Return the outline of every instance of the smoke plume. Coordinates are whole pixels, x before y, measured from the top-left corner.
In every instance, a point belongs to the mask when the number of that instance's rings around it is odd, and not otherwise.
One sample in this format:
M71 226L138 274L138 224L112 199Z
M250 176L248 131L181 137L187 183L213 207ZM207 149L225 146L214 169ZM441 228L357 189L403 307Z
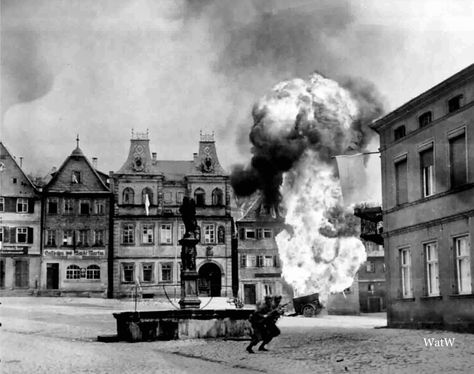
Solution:
M231 183L238 196L248 196L258 189L263 192L265 203L277 206L281 198L279 190L283 179L283 173L289 171L309 149L317 153L319 161L332 165L331 157L350 151L360 151L375 133L367 127L369 122L383 113L383 107L376 89L369 83L359 80L347 80L346 89L317 73L313 73L307 80L295 79L279 83L266 95L255 104L252 113L254 123L249 135L252 146L252 158L250 164L246 167L240 165L234 168L231 175Z

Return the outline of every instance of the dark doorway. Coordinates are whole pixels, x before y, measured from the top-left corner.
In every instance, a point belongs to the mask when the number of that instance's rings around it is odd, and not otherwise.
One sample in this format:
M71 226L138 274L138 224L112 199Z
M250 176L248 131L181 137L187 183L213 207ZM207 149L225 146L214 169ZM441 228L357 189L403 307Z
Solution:
M381 310L381 301L380 297L369 297L368 300L368 311L369 313L373 313L380 312Z
M244 284L244 304L256 304L256 289L255 284Z
M58 289L59 287L59 264L57 263L48 263L47 266L47 286L46 284L47 289Z
M207 263L200 267L199 272L199 278L198 282L199 288L199 295L202 296L221 297L221 272L219 268L216 264L211 263Z
M5 286L5 262L4 260L0 260L0 288L4 288Z
M29 265L28 261L24 259L19 259L21 260L15 260L15 288L28 288L29 284Z

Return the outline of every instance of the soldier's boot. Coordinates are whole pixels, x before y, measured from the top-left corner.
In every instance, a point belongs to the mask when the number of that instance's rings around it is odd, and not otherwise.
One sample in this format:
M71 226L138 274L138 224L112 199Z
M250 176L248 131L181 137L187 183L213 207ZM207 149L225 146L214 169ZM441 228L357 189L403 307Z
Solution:
M269 350L265 348L264 345L265 344L261 344L259 348L257 349L260 351L267 351Z
M247 346L246 351L247 349L247 352L251 354L255 353L252 348L252 345L248 345L250 346Z

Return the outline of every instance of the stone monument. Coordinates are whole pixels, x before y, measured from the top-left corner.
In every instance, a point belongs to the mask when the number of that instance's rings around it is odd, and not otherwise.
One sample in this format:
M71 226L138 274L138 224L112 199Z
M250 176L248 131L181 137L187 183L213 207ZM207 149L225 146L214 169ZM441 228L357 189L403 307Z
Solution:
M181 246L181 259L182 263L181 278L181 298L179 302L181 309L195 309L199 308L201 302L198 296L198 274L196 270L196 245L200 240L200 230L196 220L196 210L194 200L184 196L180 211L185 228L185 233L183 237L179 242Z

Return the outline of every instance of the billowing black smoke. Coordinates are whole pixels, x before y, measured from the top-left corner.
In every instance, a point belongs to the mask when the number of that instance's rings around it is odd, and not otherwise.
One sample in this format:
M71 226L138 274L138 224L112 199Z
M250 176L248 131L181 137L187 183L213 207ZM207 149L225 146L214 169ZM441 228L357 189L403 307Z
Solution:
M252 156L250 164L246 166L239 165L234 168L231 175L231 183L237 196L248 196L259 190L263 193L265 204L277 207L281 199L279 190L283 179L283 174L291 169L307 150L315 151L318 155L318 160L333 165L333 156L363 150L374 134L368 124L383 113L382 101L375 87L370 83L360 79L347 79L344 84L345 89L318 74L314 73L307 81L298 79L280 83L254 106L252 113L253 123L249 137L252 146ZM321 97L320 87L327 85L331 94L327 97ZM354 108L349 107L353 104Z

